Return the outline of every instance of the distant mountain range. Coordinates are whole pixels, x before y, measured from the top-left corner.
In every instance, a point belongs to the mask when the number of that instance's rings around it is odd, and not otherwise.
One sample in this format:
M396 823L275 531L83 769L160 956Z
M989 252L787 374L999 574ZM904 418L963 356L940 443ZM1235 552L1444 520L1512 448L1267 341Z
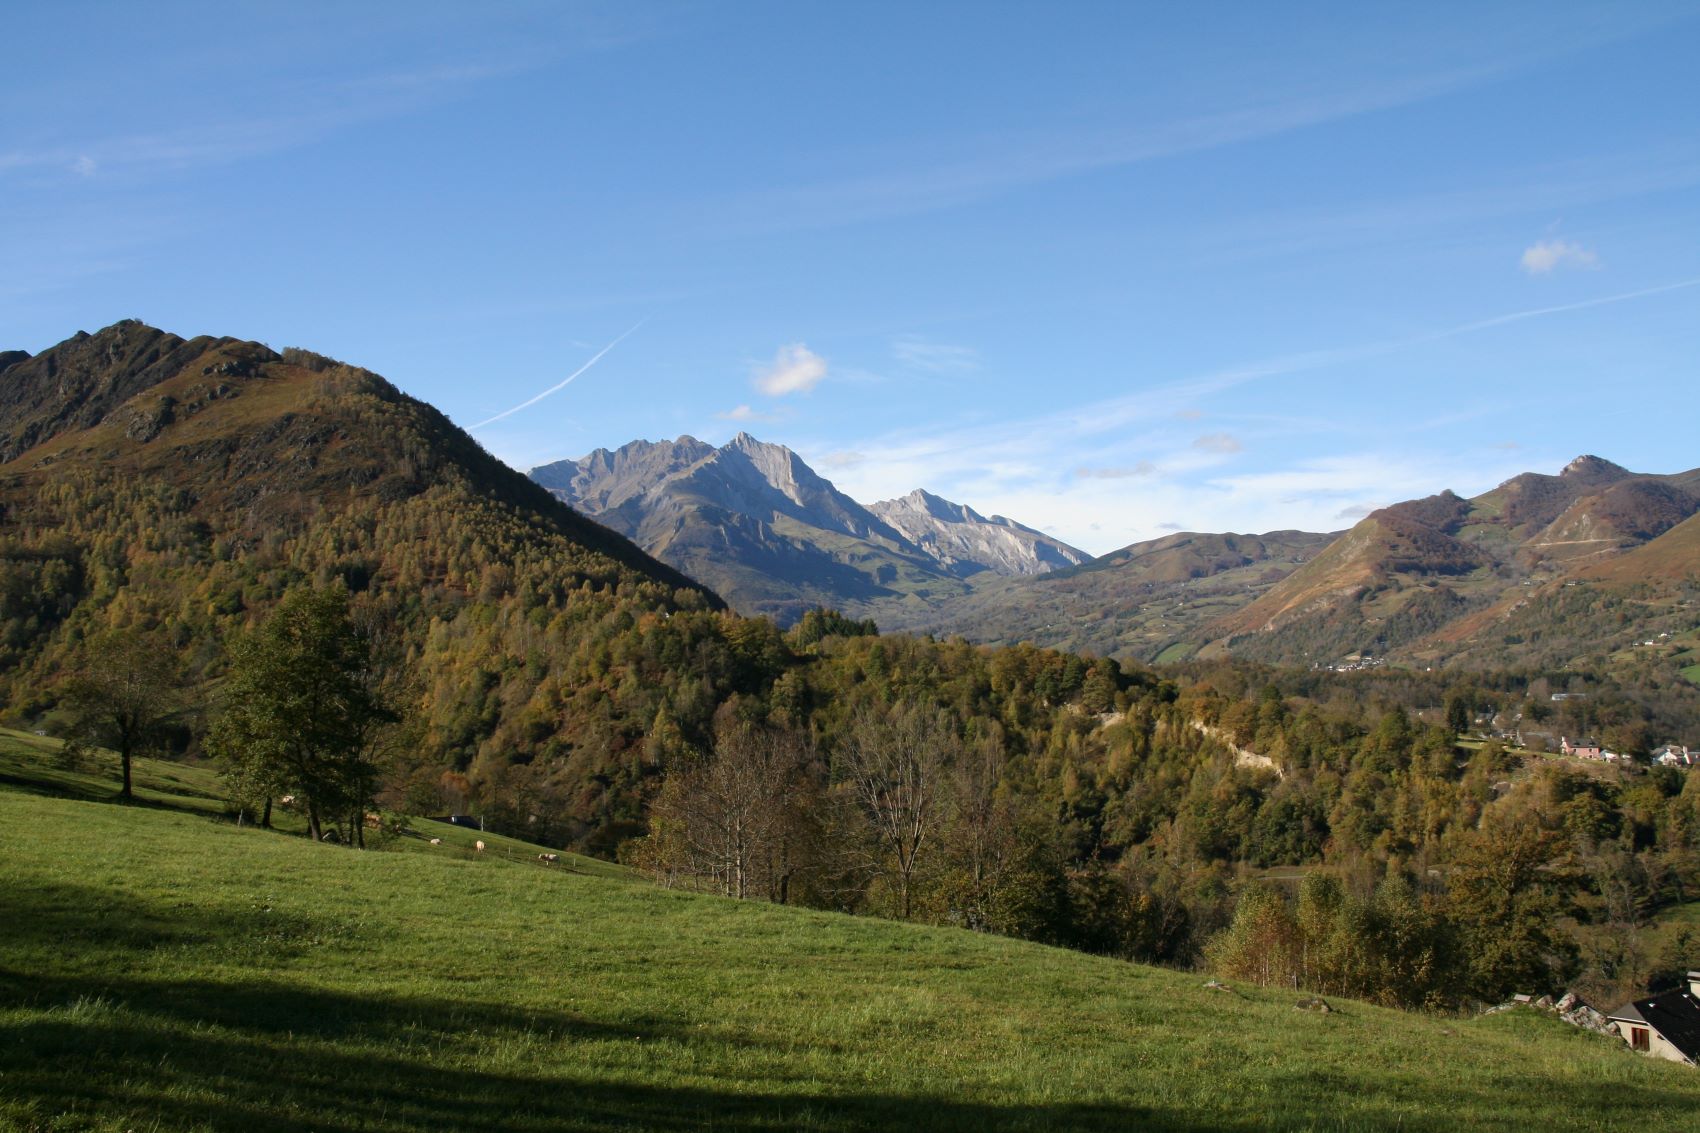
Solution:
M1367 654L1419 662L1451 661L1561 663L1585 654L1607 654L1654 625L1693 629L1695 598L1681 584L1700 575L1700 469L1672 475L1637 474L1596 456L1582 456L1555 475L1524 473L1471 500L1447 492L1375 511L1305 565L1240 609L1204 625L1199 649L1288 662Z
M1282 530L1261 535L1178 533L1131 545L1084 564L1034 578L993 580L964 595L923 610L890 612L880 624L885 628L941 634L958 633L980 643L1009 644L1024 640L1056 648L1141 660L1176 659L1192 655L1214 618L1240 609L1313 558L1338 535Z
M559 499L631 539L658 558L707 585L742 612L768 615L787 625L812 606L827 605L857 616L891 619L908 607L918 612L970 592L979 579L1033 575L1086 562L1091 556L1039 531L1000 516L984 517L970 508L919 490L901 498L864 506L841 492L789 449L742 434L719 448L685 435L674 441L641 441L532 469L530 476Z
M719 448L695 439L636 443L535 469L529 480L498 464L440 415L366 372L311 354L220 338L185 339L127 322L40 353L0 353L0 524L15 542L0 558L20 573L0 611L23 655L62 622L71 594L97 595L175 563L167 591L212 587L197 570L240 592L249 572L273 569L416 581L423 603L472 592L506 593L516 563L560 577L681 594L696 584L741 610L790 622L812 605L828 605L891 630L951 634L990 644L1020 641L1145 661L1236 655L1285 665L1567 665L1582 659L1634 665L1700 656L1700 471L1648 476L1587 455L1552 476L1528 472L1470 500L1447 492L1378 510L1345 533L1171 534L1095 558L1031 527L920 491L864 506L843 493L789 449L742 434ZM106 529L168 531L190 549L138 560L109 578L91 555ZM221 592L208 618L230 618L250 600ZM468 553L456 527L506 533ZM412 509L378 529L354 513ZM167 497L130 500L147 483L169 486ZM235 576L219 555L254 556Z
M831 605L890 630L962 635L985 644L1019 641L1148 661L1235 654L1277 663L1356 666L1383 662L1562 663L1615 648L1688 599L1673 596L1700 567L1700 470L1673 475L1636 474L1596 456L1581 456L1556 475L1525 473L1472 500L1447 492L1377 510L1347 532L1181 533L1135 544L1096 559L1034 529L920 491L864 507L840 492L788 449L742 434L720 449L686 436L671 442L638 442L532 470L532 477L564 500L725 597L735 608L788 621L813 604ZM1620 620L1625 587L1639 587L1665 603ZM1682 614L1670 614L1669 623L1686 632Z

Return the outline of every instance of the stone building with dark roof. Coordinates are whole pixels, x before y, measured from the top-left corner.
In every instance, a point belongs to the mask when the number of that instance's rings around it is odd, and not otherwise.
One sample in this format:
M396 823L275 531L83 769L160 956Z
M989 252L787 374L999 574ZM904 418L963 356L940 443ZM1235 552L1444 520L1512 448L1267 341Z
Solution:
M1687 975L1687 986L1634 1002L1610 1013L1608 1019L1632 1049L1670 1060L1693 1065L1700 1063L1700 972L1691 971Z

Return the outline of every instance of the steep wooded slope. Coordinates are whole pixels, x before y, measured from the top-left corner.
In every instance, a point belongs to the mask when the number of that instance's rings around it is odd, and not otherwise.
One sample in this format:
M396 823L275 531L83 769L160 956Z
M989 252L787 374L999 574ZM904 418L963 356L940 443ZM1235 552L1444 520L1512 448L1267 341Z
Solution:
M673 681L658 654L724 640L716 597L494 459L442 415L371 373L305 352L219 338L183 339L128 321L44 351L0 373L0 431L17 453L0 468L0 682L19 721L52 707L54 685L85 636L105 626L156 627L182 649L192 678L217 678L229 640L294 583L343 579L376 622L395 627L394 655L416 677L427 730L415 770L423 783L446 771L482 781L519 777L557 801L540 809L584 836L634 809L645 769L627 755L667 701ZM709 703L682 709L686 729L708 727ZM611 642L644 636L649 649L625 647L618 663L605 656ZM648 668L654 683L630 684L634 668Z

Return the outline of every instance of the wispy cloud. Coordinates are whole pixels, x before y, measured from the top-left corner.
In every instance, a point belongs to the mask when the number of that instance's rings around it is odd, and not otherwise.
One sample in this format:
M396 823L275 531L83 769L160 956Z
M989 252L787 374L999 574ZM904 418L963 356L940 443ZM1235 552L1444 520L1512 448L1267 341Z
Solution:
M1143 126L1070 131L1056 128L1006 131L963 140L934 141L923 155L888 157L893 167L772 190L734 203L733 232L743 233L850 224L952 207L1035 184L1252 141L1435 98L1488 81L1524 65L1525 59L1506 59L1367 83L1357 82L1312 91L1281 101L1258 100Z
M258 71L215 109L178 116L170 128L67 136L48 143L0 152L0 174L35 173L38 177L69 174L175 172L229 163L307 145L344 129L404 115L462 93L479 84L523 74L555 62L588 42L583 32L564 31L558 39L528 43L506 42L475 57L422 63L409 69L349 73L328 82L319 77L275 80ZM364 30L365 37L388 36L390 28L380 26ZM353 34L344 46L355 51L361 37ZM441 17L452 26L460 18L450 10ZM445 33L443 41L454 43L454 34Z
M1353 454L1302 458L1270 469L1218 476L1223 457L1245 448L1240 434L1219 433L1190 437L1175 426L1178 414L1208 398L1250 383L1352 363L1521 322L1700 287L1698 278L1561 305L1517 311L1397 338L1309 351L1235 366L1141 389L1137 392L1029 417L927 430L900 430L856 443L854 461L819 460L847 492L859 499L889 498L920 484L988 513L1000 513L1031 523L1038 515L1066 541L1100 551L1147 537L1163 522L1182 521L1193 530L1262 530L1292 526L1325 531L1360 516L1347 513L1371 500L1394 500L1429 494L1444 486L1481 490L1527 467L1527 453L1461 451L1439 460L1430 452ZM1136 479L1142 490L1130 494L1129 482ZM814 461L805 442L798 446Z
M1188 238L1192 253L1231 263L1257 257L1308 255L1335 248L1416 244L1426 247L1482 222L1509 217L1543 217L1609 202L1685 190L1700 184L1700 147L1685 139L1679 143L1621 151L1524 168L1493 181L1476 180L1459 187L1356 204L1331 204L1326 208L1289 209L1215 220Z
M1554 238L1540 240L1523 251L1520 260L1523 270L1530 275L1547 275L1562 267L1593 269L1600 267L1597 254L1574 242Z
M1149 460L1142 460L1132 465L1105 467L1080 467L1075 472L1075 477L1083 479L1113 480L1150 477L1156 474L1159 468Z
M1239 439L1228 433L1215 433L1197 437L1192 443L1192 447L1203 452L1225 455L1240 453L1243 449L1243 444Z
M772 363L759 370L754 378L754 385L762 393L775 397L811 391L827 374L827 362L801 342L783 346L778 350Z
M975 370L979 364L978 352L970 347L933 342L916 337L903 337L892 343L892 355L900 365L913 369L942 374L961 373Z
M472 430L480 429L508 417L534 405L564 388L590 369L616 346L636 331L644 324L640 321L601 349L580 367L563 380L525 401L469 427Z

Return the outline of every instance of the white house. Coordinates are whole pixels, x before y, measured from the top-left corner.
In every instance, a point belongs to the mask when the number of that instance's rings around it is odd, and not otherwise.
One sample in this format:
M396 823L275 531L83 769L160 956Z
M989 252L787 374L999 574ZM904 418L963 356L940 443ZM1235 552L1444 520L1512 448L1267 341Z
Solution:
M1700 1059L1700 971L1689 971L1685 987L1633 1002L1609 1014L1608 1019L1632 1049L1670 1060L1695 1065Z
M1692 751L1684 745L1674 744L1668 744L1652 752L1652 759L1655 763L1666 766L1691 766L1696 762L1700 752Z

